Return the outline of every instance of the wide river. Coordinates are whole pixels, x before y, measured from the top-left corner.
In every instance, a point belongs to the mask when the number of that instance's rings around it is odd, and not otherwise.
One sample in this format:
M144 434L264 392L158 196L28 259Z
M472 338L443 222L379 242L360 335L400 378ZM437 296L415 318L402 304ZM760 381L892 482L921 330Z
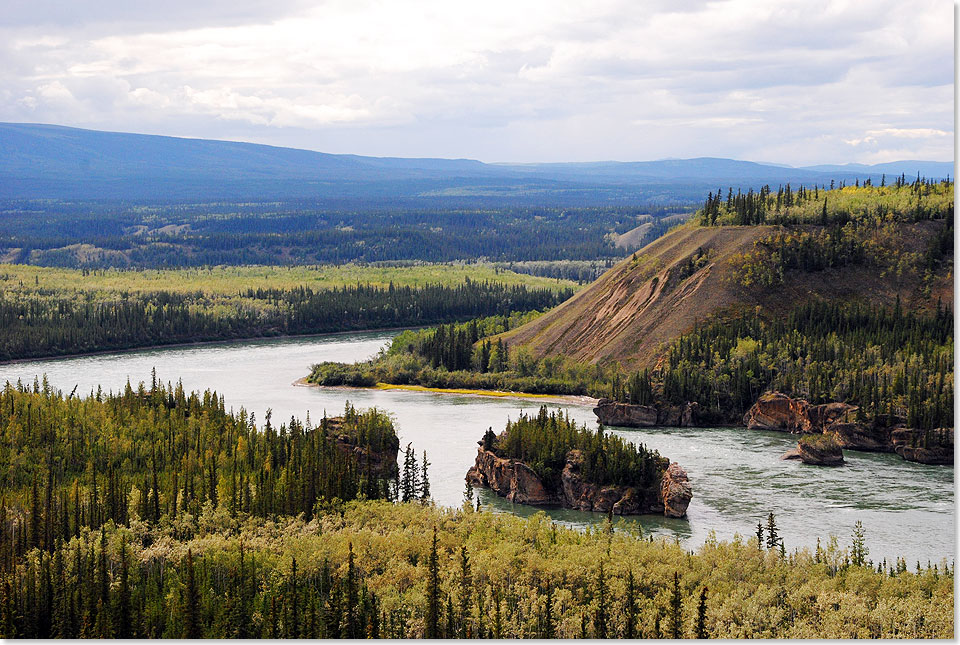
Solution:
M846 466L833 469L780 460L780 455L794 445L795 439L784 433L748 431L744 429L660 428L639 430L616 429L617 434L653 448L686 468L695 492L685 520L671 520L654 515L635 518L645 532L678 537L694 549L714 531L719 539L752 535L758 522L774 511L788 550L837 537L841 546L848 546L855 521L862 520L872 560L905 556L909 562L953 560L955 551L954 468L907 463L895 455L846 451ZM394 333L375 332L292 339L278 339L181 347L0 365L0 380L29 383L45 374L52 385L68 393L76 386L78 394L86 394L101 386L106 391L149 380L152 368L163 381L182 381L185 389L213 389L224 396L228 407L254 412L259 423L270 408L276 425L292 416L318 418L339 414L348 400L358 407L376 407L392 413L403 447L410 441L418 452L427 451L432 495L438 504L452 506L463 503L464 475L474 460L478 441L489 426L498 432L522 411L535 412L542 400L410 392L294 386L294 382L308 373L310 365L323 360L352 361L368 359L389 343ZM597 422L588 402L547 403L594 428ZM604 520L604 515L553 509L547 511L556 521L581 526ZM490 508L527 515L539 509L513 505L485 490L480 498Z

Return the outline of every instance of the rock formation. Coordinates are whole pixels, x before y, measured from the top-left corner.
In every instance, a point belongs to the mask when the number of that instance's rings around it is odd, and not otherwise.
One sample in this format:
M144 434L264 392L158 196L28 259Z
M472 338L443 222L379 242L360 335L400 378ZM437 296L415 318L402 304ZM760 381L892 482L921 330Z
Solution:
M502 458L480 446L475 465L468 470L466 478L470 484L489 487L499 495L514 503L549 505L559 503L558 497L549 491L533 470L523 462L517 460Z
M598 417L599 422L604 425L626 427L652 427L658 424L658 409L652 406L634 405L617 402L607 398L601 398L593 411Z
M380 450L368 450L367 446L359 445L356 436L344 432L342 417L327 418L329 432L335 447L341 452L354 455L361 469L366 468L368 464L373 472L387 477L396 476L398 469L397 460L399 449L399 441L396 437Z
M953 428L941 428L925 432L921 430L899 427L891 430L891 441L894 451L906 460L932 465L952 465L954 461L954 433Z
M745 415L743 421L748 429L781 431L801 433L814 433L821 432L828 426L857 410L857 406L841 403L831 403L813 406L803 399L794 399L779 392L771 392L761 396Z
M665 472L661 481L661 497L664 509L664 516L669 517L680 518L685 516L687 508L692 497L692 489L686 472L678 463L671 463Z
M944 428L926 431L904 427L905 419L894 416L878 416L869 423L849 422L848 417L858 409L854 405L837 402L811 406L806 400L792 398L776 391L762 395L744 417L744 424L750 429L775 430L806 434L823 434L834 439L841 449L896 453L906 460L935 465L954 464L953 428ZM783 459L803 459L800 449L784 453ZM807 463L818 461L821 457L811 453L806 456Z
M893 452L893 446L891 442L891 432L889 428L871 424L837 422L832 424L825 429L826 433L834 436L842 448L854 450L880 452Z
M838 441L830 435L803 437L798 443L797 448L800 460L806 464L824 466L838 466L844 463L842 450Z
M700 408L696 402L685 404L681 406L652 406L621 403L608 398L601 398L594 409L600 423L607 426L630 427L652 427L656 426L679 427L686 427L695 426Z
M467 471L466 479L471 485L488 487L511 502L539 505L558 505L583 511L608 512L618 515L662 513L669 517L683 517L692 496L692 489L685 471L677 464L670 464L666 470L659 489L644 490L634 487L599 485L585 481L581 473L583 459L579 450L572 450L567 455L558 490L551 490L528 465L518 460L503 458L484 448L481 441L475 464Z

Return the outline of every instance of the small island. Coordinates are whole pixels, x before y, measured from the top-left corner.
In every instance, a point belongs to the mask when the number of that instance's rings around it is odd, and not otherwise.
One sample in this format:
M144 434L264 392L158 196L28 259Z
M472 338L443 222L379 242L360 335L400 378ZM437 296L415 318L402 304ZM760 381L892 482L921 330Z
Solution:
M536 416L521 415L516 421L510 422L498 436L489 428L480 442L475 465L469 469L465 479L470 485L487 487L514 503L560 506L585 511L605 512L619 515L658 514L676 518L684 517L693 493L685 469L642 445L638 446L601 430L595 432L559 413L550 413L542 406Z

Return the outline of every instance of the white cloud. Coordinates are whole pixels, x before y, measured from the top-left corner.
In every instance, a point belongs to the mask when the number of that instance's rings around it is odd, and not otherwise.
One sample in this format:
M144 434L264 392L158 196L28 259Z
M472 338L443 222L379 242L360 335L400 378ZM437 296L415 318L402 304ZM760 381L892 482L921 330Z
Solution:
M711 155L802 163L860 161L893 151L914 157L923 153L942 160L953 156L953 7L939 0L850 2L838 0L728 0L682 3L615 0L581 3L544 0L493 0L472 4L430 0L400 2L331 0L325 3L217 0L212 4L175 0L183 16L108 2L59 18L46 0L18 1L0 33L0 120L44 120L107 129L247 140L361 154L466 157L506 161L624 159Z

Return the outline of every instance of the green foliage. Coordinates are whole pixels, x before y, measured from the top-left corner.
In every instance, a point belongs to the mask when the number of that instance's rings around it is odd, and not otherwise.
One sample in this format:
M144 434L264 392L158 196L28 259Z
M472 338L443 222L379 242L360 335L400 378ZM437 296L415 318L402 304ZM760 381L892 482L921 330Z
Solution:
M189 537L174 535L172 525L105 525L103 533L86 530L57 544L52 555L34 549L3 568L0 589L0 628L4 637L93 637L113 614L123 549L128 548L130 586L136 590L131 607L132 634L139 638L179 637L191 631L205 637L406 638L471 636L475 638L626 637L631 615L635 637L788 638L950 638L953 633L953 566L908 570L902 559L887 571L853 564L849 552L832 542L815 556L805 548L782 558L747 541L709 542L692 552L670 540L647 540L625 530L576 530L555 525L542 513L526 520L507 514L480 513L380 501L355 501L307 521L304 517L248 518L228 529L215 529ZM98 587L102 564L106 587ZM53 593L44 592L49 577Z
M488 442L497 455L522 461L531 467L541 480L557 489L560 485L560 476L570 451L579 450L582 457L581 472L585 481L600 485L632 486L644 489L658 486L663 472L669 462L655 451L627 442L618 436L605 434L602 430L594 431L556 412L548 413L544 405L536 416L521 415L516 421L508 421L505 431ZM485 435L485 443L491 438Z
M464 323L401 333L396 337L387 352L367 362L348 364L328 362L314 365L307 381L321 385L371 386L377 383L406 385L415 384L427 387L509 391L531 393L607 395L611 379L621 372L620 367L591 365L557 357L535 358L526 348L512 352L503 341L495 336L532 320L541 313L532 311L477 319Z
M805 434L800 437L798 443L816 450L826 451L838 449L842 447L834 436L826 434Z
M0 485L7 510L3 544L15 557L33 546L51 551L55 542L108 523L125 524L135 520L156 524L165 518L182 523L178 530L187 536L199 530L198 518L225 513L223 522L242 513L266 517L283 514L312 516L318 507L335 500L390 497L396 473L397 436L389 417L375 409L358 411L348 404L342 417L324 419L314 428L295 419L277 429L268 416L259 429L244 410L237 414L225 411L222 398L211 392L186 394L180 386L173 387L154 381L150 389L129 387L115 395L92 394L86 398L66 397L43 384L15 387L8 383L0 394ZM22 545L9 539L19 534Z
M472 280L467 276L462 283L409 286L360 284L318 289L302 286L288 288L256 287L225 294L216 282L196 291L167 290L141 291L114 290L103 292L82 288L84 278L77 273L70 288L48 289L24 284L0 291L0 360L129 348L174 343L297 334L306 334L410 326L467 319L472 317L552 307L572 295L572 290Z
M893 415L903 417L909 426L924 429L953 426L953 311L940 307L933 313L905 312L898 304L892 309L814 301L772 320L755 311L702 324L670 345L660 375L663 398L672 402L696 401L721 418L734 419L743 414L764 391L776 390L817 403L844 401L859 405L866 416Z
M933 219L953 219L953 181L930 181L920 178L910 181L901 176L894 184L876 187L868 180L861 185L834 187L832 181L830 188L815 186L811 189L802 186L794 191L788 183L774 194L767 185L755 193L752 189L746 193L729 191L725 200L720 192L709 194L704 206L695 215L692 220L703 226L776 224L783 225L811 224L843 226L851 222L880 221L914 222Z

